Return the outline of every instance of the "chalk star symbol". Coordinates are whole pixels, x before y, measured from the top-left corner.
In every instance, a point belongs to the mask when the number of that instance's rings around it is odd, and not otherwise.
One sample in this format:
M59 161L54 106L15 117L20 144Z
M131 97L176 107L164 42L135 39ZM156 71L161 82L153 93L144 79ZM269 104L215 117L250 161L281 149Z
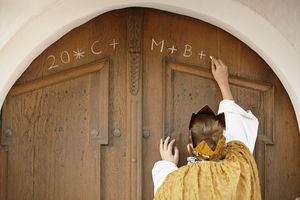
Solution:
M110 44L108 45L113 46L114 51L115 49L117 44L118 45L120 43L116 43L115 39L112 40L114 41Z
M81 59L81 57L84 57L85 52L81 50L83 49L79 48L81 49L77 48L77 51L72 51L74 52L73 56L77 59Z
M200 54L199 52L198 54L200 57L201 60L202 58L203 57L207 55L203 53L203 52L202 50Z
M168 48L170 51L171 49L171 54L173 54L175 50L176 52L177 50L173 44L172 48Z

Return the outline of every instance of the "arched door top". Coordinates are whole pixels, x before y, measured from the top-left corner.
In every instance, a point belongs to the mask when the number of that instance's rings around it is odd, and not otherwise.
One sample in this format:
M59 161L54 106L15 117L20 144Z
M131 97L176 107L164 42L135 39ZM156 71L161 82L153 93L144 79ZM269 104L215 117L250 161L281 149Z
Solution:
M111 10L134 6L149 7L185 15L199 19L220 27L235 36L248 45L260 55L269 65L280 79L286 89L293 104L299 124L300 118L300 90L297 90L299 83L297 76L300 72L300 57L290 43L268 22L262 17L242 4L233 0L221 1L210 1L206 0L196 1L191 1L187 4L183 2L167 0L163 2L155 1L145 1L127 0L99 2L90 0L85 2L79 1L65 1L60 4L54 4L37 11L36 16L32 18L9 40L1 51L0 58L0 68L4 69L0 76L0 105L2 105L8 91L17 79L37 56L50 45L72 29L82 24L98 15Z

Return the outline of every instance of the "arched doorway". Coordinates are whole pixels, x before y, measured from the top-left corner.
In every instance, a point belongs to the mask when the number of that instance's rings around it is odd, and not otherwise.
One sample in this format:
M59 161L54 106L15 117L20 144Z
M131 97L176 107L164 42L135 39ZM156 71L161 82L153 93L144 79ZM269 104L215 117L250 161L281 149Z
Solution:
M294 198L297 194L300 158L295 155L299 150L299 136L294 112L290 101L279 80L266 63L254 52L240 41L219 28L198 20L152 9L132 8L106 13L73 30L52 45L33 61L12 89L6 99L2 112L2 128L1 175L1 193L4 199L34 199L152 199L151 169L155 160L159 159L158 140L165 135L176 137L181 151L181 159L180 164L184 164L187 125L190 114L205 104L209 104L216 110L221 97L214 82L209 74L209 55L220 57L230 66L232 88L236 101L244 107L251 109L260 121L259 136L256 146L255 154L259 168L263 194L266 199ZM290 185L284 188L280 185Z

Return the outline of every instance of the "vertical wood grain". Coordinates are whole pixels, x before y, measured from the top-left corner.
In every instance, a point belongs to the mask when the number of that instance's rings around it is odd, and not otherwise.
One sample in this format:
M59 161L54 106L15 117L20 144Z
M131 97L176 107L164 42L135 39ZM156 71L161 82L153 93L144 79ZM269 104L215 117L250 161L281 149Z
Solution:
M127 55L128 59L127 64L127 131L129 135L129 143L128 148L130 153L128 158L129 160L130 166L127 177L129 177L130 183L127 187L127 190L130 191L130 195L128 199L135 200L142 199L142 131L142 32L143 12L141 9L133 8L128 10L128 23L127 27L128 35L128 51Z

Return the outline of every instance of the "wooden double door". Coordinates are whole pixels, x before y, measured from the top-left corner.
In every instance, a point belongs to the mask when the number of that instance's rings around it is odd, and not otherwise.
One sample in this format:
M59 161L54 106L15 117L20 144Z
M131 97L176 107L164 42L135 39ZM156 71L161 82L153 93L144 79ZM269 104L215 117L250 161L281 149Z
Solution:
M151 9L135 8L114 11L104 14L71 31L53 44L34 60L11 89L2 108L1 123L0 176L0 199L7 200L33 199L38 200L73 200L120 199L153 199L153 187L151 175L152 166L159 158L158 144L159 139L168 135L176 139L180 150L180 165L185 164L188 123L192 112L197 112L203 105L208 104L216 111L222 96L210 72L210 55L221 58L229 65L231 87L236 102L246 109L250 109L260 120L259 133L254 155L258 164L263 195L264 199L293 199L300 195L300 137L293 108L286 92L271 68L254 52L243 43L228 33L210 24L191 18Z

